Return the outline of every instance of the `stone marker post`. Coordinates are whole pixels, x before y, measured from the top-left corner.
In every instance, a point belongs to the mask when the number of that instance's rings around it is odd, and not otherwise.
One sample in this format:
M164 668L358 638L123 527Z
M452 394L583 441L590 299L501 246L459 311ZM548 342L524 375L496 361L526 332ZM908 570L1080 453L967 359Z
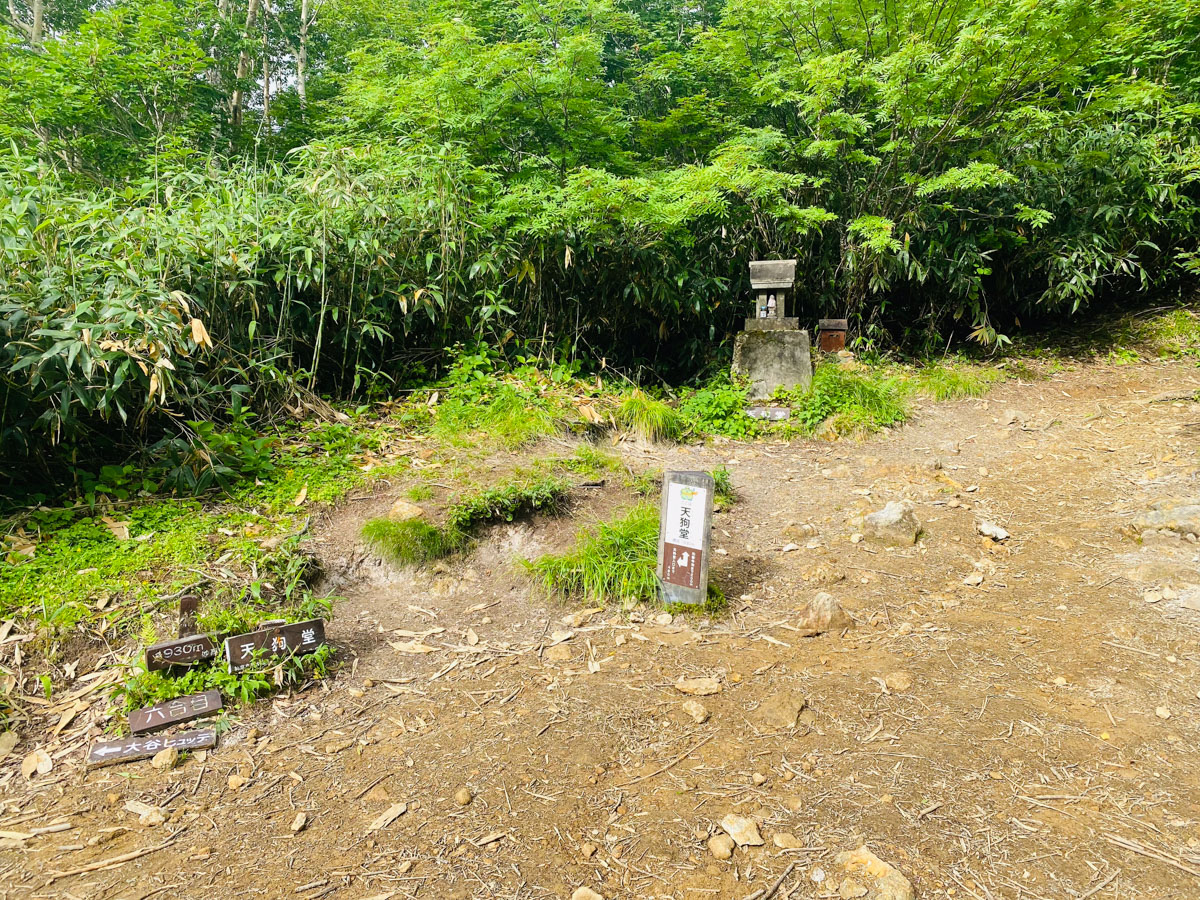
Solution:
M707 599L711 523L713 510L714 480L708 473L669 471L664 474L660 511L660 530L658 546L658 576L661 582L664 599L669 603L695 604L702 605Z

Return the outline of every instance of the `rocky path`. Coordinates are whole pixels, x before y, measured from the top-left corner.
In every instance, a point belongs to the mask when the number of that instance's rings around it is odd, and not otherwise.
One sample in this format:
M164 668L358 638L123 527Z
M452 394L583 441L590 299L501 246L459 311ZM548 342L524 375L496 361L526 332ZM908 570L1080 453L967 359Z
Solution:
M1186 536L1190 513L1169 508L1200 497L1200 368L1168 365L1081 368L1032 383L999 385L986 399L929 406L909 426L865 443L768 443L625 452L632 467L730 468L740 501L714 520L714 575L732 599L730 614L713 622L562 608L538 598L511 560L566 545L577 527L628 502L615 487L586 495L569 518L498 528L469 560L423 572L395 572L364 559L352 535L389 497L355 503L331 516L316 535L345 598L330 629L348 663L331 684L259 704L237 720L217 750L165 773L142 766L89 771L61 766L51 778L9 783L0 820L0 898L298 897L557 898L894 897L1023 898L1197 898L1200 890L1200 544ZM891 549L863 534L862 515L907 498L923 528L918 544ZM855 627L807 638L799 627L803 607L819 592L829 593L853 618ZM1003 542L979 534L983 521L1010 532ZM62 824L63 829L17 839L7 834ZM161 810L163 823L136 811L129 800Z

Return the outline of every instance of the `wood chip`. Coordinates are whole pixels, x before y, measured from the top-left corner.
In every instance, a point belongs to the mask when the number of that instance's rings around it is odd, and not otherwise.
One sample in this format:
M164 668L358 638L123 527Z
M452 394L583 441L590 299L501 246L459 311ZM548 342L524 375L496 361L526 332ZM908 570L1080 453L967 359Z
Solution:
M397 818L402 815L407 811L407 805L403 801L392 805L373 821L367 830L368 834L381 829L385 828Z

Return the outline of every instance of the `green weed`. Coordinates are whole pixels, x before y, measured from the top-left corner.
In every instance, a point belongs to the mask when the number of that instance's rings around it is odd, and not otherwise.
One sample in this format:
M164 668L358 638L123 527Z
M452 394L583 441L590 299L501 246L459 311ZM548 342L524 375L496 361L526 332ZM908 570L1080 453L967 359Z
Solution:
M589 444L583 444L576 448L575 452L569 457L551 459L546 462L551 468L597 478L609 473L621 472L624 467L620 459L610 454L606 454Z
M710 473L714 481L714 500L720 507L727 508L736 502L736 496L728 469L722 465Z
M399 522L384 518L378 518L366 522L362 529L362 537L371 549L381 556L399 565L418 565L448 556L465 548L469 543L469 537L461 531L440 528L419 519L411 519Z
M1148 345L1152 352L1163 358L1186 356L1200 356L1200 315L1189 309L1179 308L1164 314L1155 316L1137 323L1133 331L1137 338Z
M817 367L809 390L799 395L794 404L794 418L805 432L814 433L823 428L829 435L864 434L903 422L907 416L904 381L899 377L874 368L850 370L838 365L825 365Z
M705 615L710 616L717 615L725 611L728 606L728 601L724 592L717 583L709 580L706 601L702 604L671 603L666 605L666 610L674 615L684 614L691 615Z
M461 532L468 532L482 524L503 521L512 521L517 515L526 515L535 511L556 512L562 508L568 498L570 486L568 482L560 478L550 476L530 481L517 481L467 495L452 505L447 514L447 528Z
M433 495L433 490L430 485L423 483L419 483L409 487L405 492L408 499L415 503L430 499Z
M627 607L656 598L658 590L655 572L657 558L658 513L651 505L641 504L619 519L584 529L578 534L574 547L565 554L543 556L535 561L524 560L522 565L549 593L580 602L604 604L616 601Z
M727 378L717 378L705 386L684 395L679 407L679 414L695 434L719 435L735 439L751 439L762 432L762 423L746 414L747 396L746 388L730 383Z
M1003 378L1003 373L994 368L961 364L945 364L939 363L920 368L912 379L916 389L938 401L942 401L983 396L992 385Z
M679 412L662 401L652 398L640 389L635 389L623 398L616 411L616 419L618 423L644 440L653 441L675 441L681 437L685 429L685 419Z

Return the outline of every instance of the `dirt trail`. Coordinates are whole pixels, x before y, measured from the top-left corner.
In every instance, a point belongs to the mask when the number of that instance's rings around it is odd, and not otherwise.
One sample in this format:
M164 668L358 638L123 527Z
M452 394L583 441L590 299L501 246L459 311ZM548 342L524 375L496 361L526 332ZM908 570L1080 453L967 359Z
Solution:
M397 572L366 559L353 538L362 520L387 508L388 496L346 504L318 529L317 540L344 597L330 631L350 662L331 684L255 706L224 735L219 749L168 774L137 766L67 774L52 782L10 788L0 830L64 818L74 827L0 854L0 898L299 897L566 898L581 884L608 898L745 898L797 863L775 897L837 897L842 877L833 856L863 843L910 878L920 898L1197 898L1200 890L1200 545L1174 536L1133 540L1123 529L1154 501L1200 498L1200 404L1179 398L1200 390L1200 368L1174 363L1113 368L1089 366L1030 384L1004 383L984 399L927 406L911 425L864 443L767 443L624 452L633 468L729 466L740 502L715 518L713 575L731 596L731 614L717 620L656 624L607 610L575 628L562 624L568 610L540 600L511 560L565 546L581 524L609 515L629 498L614 486L585 493L570 517L496 528L469 560L427 571ZM851 540L855 517L900 497L912 499L926 532L917 546L899 551ZM799 607L821 589L836 595L858 624L847 633L805 639L789 629ZM728 812L757 818L767 843L718 862L704 844ZM719 678L721 693L700 698L710 717L697 725L672 684L682 675ZM123 807L132 798L166 805L168 823L148 829ZM51 875L165 843L170 846L107 869L46 881ZM1012 533L1004 545L979 537L975 525L986 518ZM368 834L372 821L399 802L407 806L391 823ZM425 640L436 652L406 652L405 642ZM777 833L794 835L798 849L780 850ZM1147 604L1143 592L1164 587L1166 599ZM289 829L301 810L308 818L299 834ZM236 792L227 777L249 779Z

